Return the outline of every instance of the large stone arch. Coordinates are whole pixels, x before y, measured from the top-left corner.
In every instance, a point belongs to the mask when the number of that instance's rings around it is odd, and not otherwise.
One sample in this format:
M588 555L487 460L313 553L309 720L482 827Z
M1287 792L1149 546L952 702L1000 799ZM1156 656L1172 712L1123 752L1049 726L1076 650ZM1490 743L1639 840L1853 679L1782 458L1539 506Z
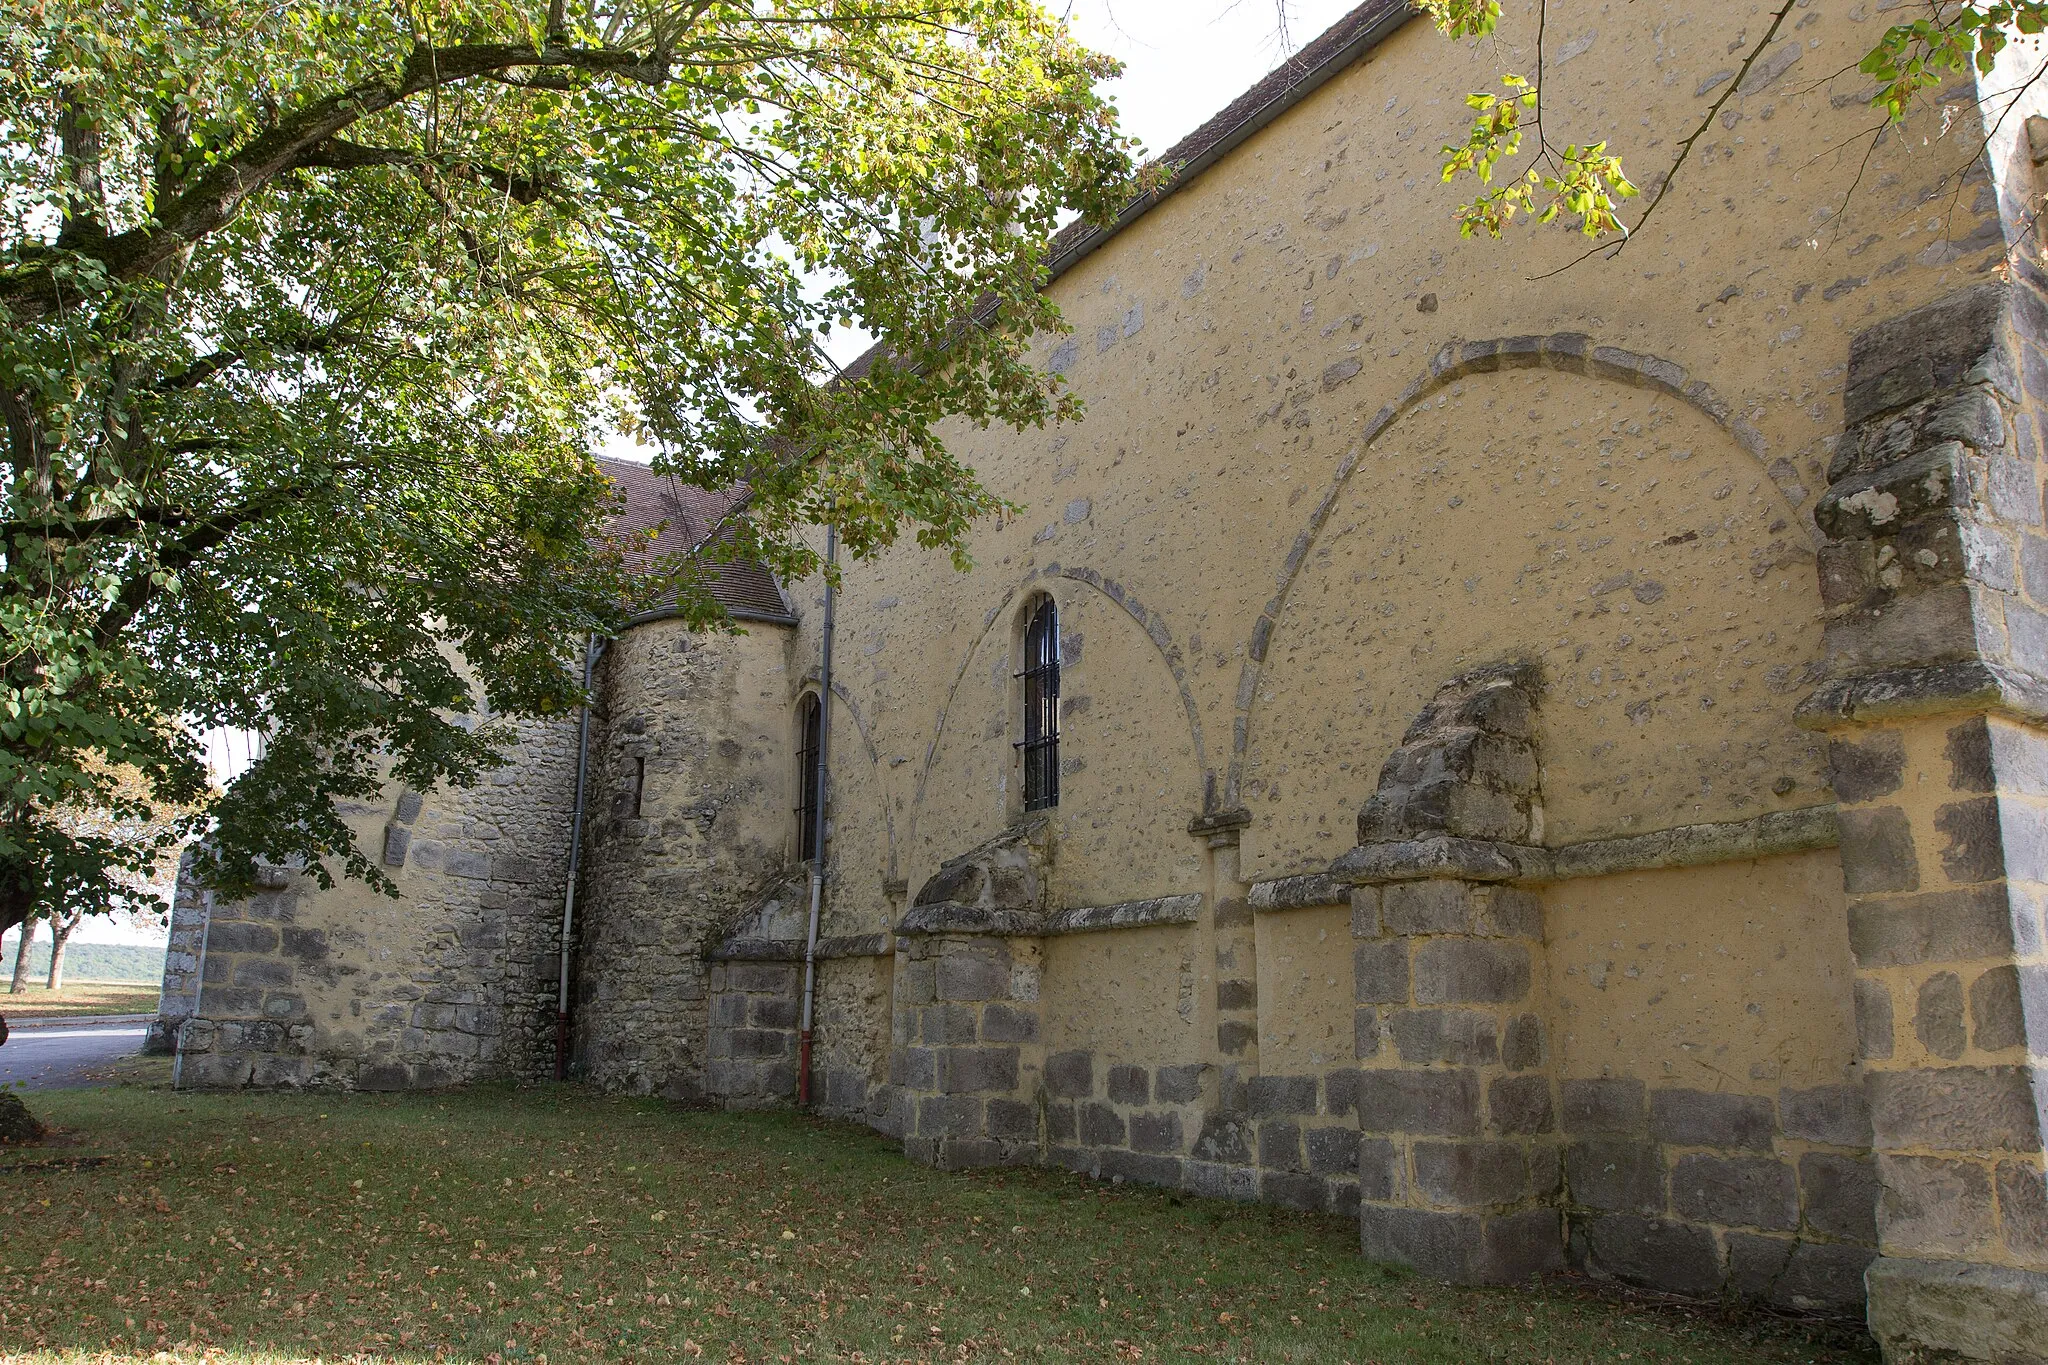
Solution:
M1751 814L1824 800L1818 745L1793 725L1791 711L1821 653L1820 605L1806 492L1788 461L1769 461L1760 436L1712 390L1669 361L1593 345L1581 336L1449 345L1398 401L1381 410L1346 457L1281 567L1275 595L1254 631L1239 693L1227 793L1256 814L1246 862L1259 876L1304 872L1350 844L1350 820L1409 719L1442 680L1470 666L1512 656L1539 661L1548 680L1545 792L1553 837L1582 838Z
M1067 727L1139 730L1163 758L1184 745L1185 764L1131 765L1130 772L1173 770L1175 777L1137 803L1128 792L1096 793L1113 803L1133 807L1112 825L1105 811L1095 810L1090 828L1130 830L1130 821L1170 824L1178 834L1202 807L1211 777L1198 713L1180 647L1164 618L1116 581L1089 567L1052 564L1027 574L1004 589L964 651L943 701L918 776L904 839L906 873L914 886L939 859L958 853L1001 827L1006 810L995 792L981 789L1009 752L1008 646L1018 612L1036 593L1049 593L1062 603L1062 641L1079 647L1068 675L1095 688L1110 677L1096 661L1111 642L1070 637L1090 634L1065 608L1103 609L1100 621L1127 633L1125 666L1114 669L1117 688L1103 693L1102 703L1068 689L1064 703L1092 709L1066 718ZM1107 882L1087 871L1073 826L1061 867L1080 879L1056 890L1082 898L1110 894ZM1149 691L1160 694L1142 714L1146 724L1125 726L1105 710ZM964 745L981 752L979 778L964 770L940 774ZM1187 727L1160 733L1161 712L1178 702ZM933 809L943 809L951 829L941 836L931 827ZM960 819L962 802L976 803L977 818ZM1162 887L1147 883L1133 895L1162 894ZM1063 798L1062 811L1071 816L1078 807ZM1175 846L1166 856L1173 860L1186 851Z

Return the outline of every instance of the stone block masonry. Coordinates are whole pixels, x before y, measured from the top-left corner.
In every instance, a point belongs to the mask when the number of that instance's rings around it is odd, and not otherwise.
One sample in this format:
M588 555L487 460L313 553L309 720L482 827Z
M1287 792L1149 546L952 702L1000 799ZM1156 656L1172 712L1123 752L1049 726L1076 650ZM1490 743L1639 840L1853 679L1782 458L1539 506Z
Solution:
M1827 733L1841 815L1860 1046L1880 1194L1874 1221L1881 1258L1869 1271L1870 1320L1893 1361L2048 1359L2048 1255L2039 1061L2048 1051L2039 983L2048 971L2048 727L2048 578L2027 566L2044 563L2041 431L2047 310L2028 266L2014 283L1985 283L1860 333L1852 344L1845 406L1848 425L1815 516L1822 530L1830 680L1801 707L1806 723ZM1760 1173L1729 1172L1711 1197L1746 1208L1753 1221L1776 1214ZM1816 1188L1835 1190L1848 1170L1815 1157L1800 1170Z

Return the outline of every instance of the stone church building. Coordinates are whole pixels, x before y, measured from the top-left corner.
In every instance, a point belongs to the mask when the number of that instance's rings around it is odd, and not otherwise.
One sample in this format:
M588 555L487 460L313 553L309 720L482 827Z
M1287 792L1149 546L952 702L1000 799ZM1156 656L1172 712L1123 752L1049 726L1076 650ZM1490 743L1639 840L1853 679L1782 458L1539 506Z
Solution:
M818 1109L873 1126L940 1167L1024 1162L1356 1217L1365 1253L1455 1280L1504 1283L1563 1267L1685 1293L1867 1314L1893 1360L2048 1360L2048 1215L2041 1140L2048 1015L2048 559L2039 404L2048 404L2048 282L2032 217L2048 187L2048 126L2011 107L2032 47L1903 129L1878 136L1857 61L1882 30L1881 4L1804 0L1746 77L1736 70L1771 13L1752 7L1553 2L1545 83L1555 140L1611 139L1639 174L1666 166L1715 98L1730 95L1649 226L1615 257L1554 228L1463 241L1437 168L1503 58L1491 44L1451 45L1396 0L1370 0L1167 155L1177 173L1108 228L1067 233L1047 287L1075 329L1038 353L1089 405L1081 423L1023 434L958 425L950 439L1023 514L976 530L972 573L908 546L847 566L836 606L813 1086ZM601 647L578 872L568 904L578 721L526 725L514 764L471 791L400 792L351 814L405 892L317 891L292 875L236 905L185 889L165 1002L184 1084L402 1088L552 1076L557 1063L597 1086L745 1106L794 1101L808 905L805 762L818 700L824 591L738 566L719 585L744 634L705 636L655 612ZM720 510L715 500L618 465L632 518L686 545Z

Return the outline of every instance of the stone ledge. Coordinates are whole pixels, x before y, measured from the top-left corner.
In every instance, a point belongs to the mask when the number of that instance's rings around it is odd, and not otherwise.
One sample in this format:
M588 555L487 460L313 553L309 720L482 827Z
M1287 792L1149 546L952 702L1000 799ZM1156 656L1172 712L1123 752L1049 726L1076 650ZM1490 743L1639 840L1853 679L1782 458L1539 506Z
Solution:
M1250 888L1248 899L1253 911L1264 912L1350 904L1350 887L1329 874L1309 874L1254 883Z
M1450 878L1483 882L1538 881L1549 880L1550 854L1541 848L1453 836L1440 835L1419 839L1357 846L1331 863L1329 877L1345 884L1369 885L1412 880Z
M806 945L803 941L737 938L712 946L705 955L713 961L804 961ZM865 935L825 937L819 940L817 953L818 959L887 956L893 952L892 936L884 932Z
M1795 725L1808 730L1826 730L1850 722L1860 723L1969 710L1996 710L2028 722L2048 722L2048 681L2009 667L1977 660L1889 670L1828 682L1799 703L1794 712Z
M1198 921L1204 898L1199 892L1102 906L1069 908L1050 914L1042 932L1049 935L1136 928L1159 925L1190 924Z
M1248 900L1255 911L1266 912L1347 903L1350 885L1437 878L1542 884L1636 871L1708 865L1836 847L1840 840L1836 805L1828 804L1770 813L1746 820L1683 826L1645 833L1542 848L1445 837L1407 842L1361 846L1337 859L1328 874L1302 875L1253 883Z
M2028 1362L2048 1359L2048 1274L1983 1264L1880 1257L1866 1272L1869 1327L1884 1349L1886 1360L1908 1365L1938 1362Z
M1045 917L1035 913L996 909L950 901L937 901L914 906L906 913L896 932L905 935L934 934L986 934L1013 937L1035 937L1045 933Z
M1557 848L1552 854L1553 880L1562 881L1625 872L1708 865L1836 847L1840 840L1836 806L1830 804L1772 813L1748 820L1677 827L1639 835L1589 841Z

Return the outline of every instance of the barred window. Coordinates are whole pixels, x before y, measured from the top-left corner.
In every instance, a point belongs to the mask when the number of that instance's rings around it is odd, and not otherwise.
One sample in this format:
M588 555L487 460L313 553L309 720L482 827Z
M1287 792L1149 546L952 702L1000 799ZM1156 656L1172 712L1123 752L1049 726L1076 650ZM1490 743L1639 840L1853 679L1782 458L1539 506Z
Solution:
M811 861L817 854L817 830L820 799L818 763L821 740L822 708L817 693L807 693L801 702L799 718L798 787L800 798L796 811L799 828L798 848L800 860Z
M1056 606L1049 598L1039 604L1025 632L1023 648L1024 671L1018 675L1023 683L1023 737L1017 744L1023 766L1024 809L1034 811L1057 806L1059 795L1059 721L1060 671Z

